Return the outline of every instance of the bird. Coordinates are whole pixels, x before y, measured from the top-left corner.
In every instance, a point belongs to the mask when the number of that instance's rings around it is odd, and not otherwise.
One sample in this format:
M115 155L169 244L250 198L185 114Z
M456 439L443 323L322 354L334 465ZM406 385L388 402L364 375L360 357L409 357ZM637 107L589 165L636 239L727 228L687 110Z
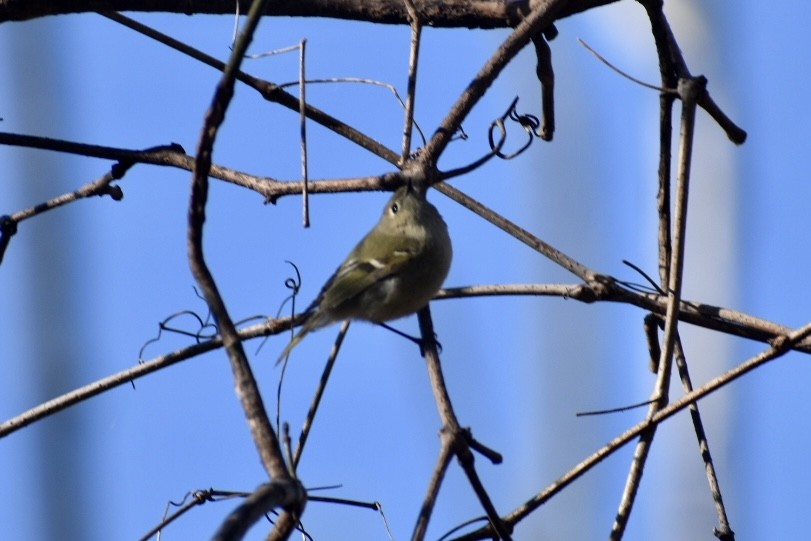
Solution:
M426 189L408 183L396 190L388 201L378 222L358 243L324 285L316 298L304 313L306 320L279 356L277 364L287 357L295 346L312 331L343 320L362 320L380 324L407 316L423 308L441 287L449 271L452 259L452 245L447 226L437 209L426 198Z

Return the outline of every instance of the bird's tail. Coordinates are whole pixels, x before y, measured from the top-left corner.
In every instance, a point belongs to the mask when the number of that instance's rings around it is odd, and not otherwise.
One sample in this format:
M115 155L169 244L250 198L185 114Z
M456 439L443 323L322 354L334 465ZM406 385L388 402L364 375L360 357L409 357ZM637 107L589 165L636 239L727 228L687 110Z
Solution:
M311 330L306 323L301 330L294 336L281 353L276 361L276 365L278 365L284 360L288 357L292 350Z

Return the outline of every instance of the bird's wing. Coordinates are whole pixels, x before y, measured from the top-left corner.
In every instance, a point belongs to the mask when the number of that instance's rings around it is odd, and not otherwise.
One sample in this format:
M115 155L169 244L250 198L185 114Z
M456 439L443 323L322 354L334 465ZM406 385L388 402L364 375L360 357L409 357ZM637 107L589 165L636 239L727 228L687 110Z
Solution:
M413 259L413 253L410 249L392 251L383 258L357 259L351 258L346 261L327 282L321 292L318 299L318 305L329 310L339 310L342 306L351 301L375 285L400 273L405 265Z

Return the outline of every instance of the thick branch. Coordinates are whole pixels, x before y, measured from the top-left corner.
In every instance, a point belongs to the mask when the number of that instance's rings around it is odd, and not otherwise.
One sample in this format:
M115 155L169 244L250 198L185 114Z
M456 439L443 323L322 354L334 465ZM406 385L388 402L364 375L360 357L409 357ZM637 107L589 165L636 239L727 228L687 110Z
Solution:
M235 5L233 0L197 2L193 0L123 0L111 1L89 0L65 0L58 2L39 0L0 0L0 22L26 20L51 15L103 11L159 12L185 14L234 14ZM417 5L426 25L435 27L508 28L516 25L534 2L506 2L502 0L421 0ZM264 14L274 16L320 17L388 24L409 24L407 11L402 0L278 0L267 4ZM618 1L614 0L571 0L561 12L560 16L567 16ZM243 0L240 4L240 13L246 13L251 3Z

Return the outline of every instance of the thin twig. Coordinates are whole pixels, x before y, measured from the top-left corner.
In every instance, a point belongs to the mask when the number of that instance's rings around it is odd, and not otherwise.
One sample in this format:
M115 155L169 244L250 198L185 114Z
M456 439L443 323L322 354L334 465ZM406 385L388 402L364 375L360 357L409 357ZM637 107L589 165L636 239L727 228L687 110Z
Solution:
M698 442L700 456L704 464L711 494L714 501L719 522L719 526L714 532L716 537L722 541L733 541L734 537L725 508L716 471L714 465L711 452L698 405L698 403L693 403L688 407ZM677 336L675 352L675 362L685 393L693 392L693 387L680 337Z
M84 185L72 192L66 193L34 206L8 215L0 216L0 265L3 261L5 252L10 242L10 238L18 232L18 227L21 222L43 213L79 200L95 196L109 196L115 201L120 201L124 196L123 191L119 186L111 184L113 181L121 179L133 163L123 164L119 162L100 178Z
M420 509L411 539L413 541L423 541L427 532L427 527L436 504L440 489L451 460L454 457L451 446L441 445L439 454L430 479L428 485L427 491Z
M317 388L300 434L298 442L292 462L292 467L294 471L296 470L301 458L305 444L311 431L316 414L337 358L340 348L352 321L346 319L341 326L323 371Z
M656 86L645 82L626 73L610 62L580 38L576 40L602 63L621 76L643 87L665 93L676 95L676 90L668 88Z
M693 79L679 83L679 93L682 99L681 135L679 149L673 242L673 248L668 273L669 281L667 285L668 305L665 317L663 342L658 363L658 371L648 418L652 418L668 403L668 393L671 377L673 357L678 337L679 312L681 305L681 292L683 275L689 190L693 140L695 125L696 99L703 87L703 79ZM623 494L610 535L611 541L617 541L622 538L636 498L647 458L655 435L656 426L652 425L650 429L643 433L636 447Z
M501 229L572 273L586 282L593 282L599 279L598 274L540 239L516 224L480 203L457 188L445 183L434 184L436 189Z
M408 13L411 32L410 49L408 71L407 94L405 106L405 115L401 156L401 164L405 164L411 153L411 144L414 120L414 114L416 95L416 86L419 62L419 54L421 42L422 27L423 25L419 13L412 0L403 0Z
M191 171L194 165L194 158L186 153L180 145L175 144L165 145L143 150L137 150L80 143L43 137L0 132L0 144L40 149L98 158L116 160L128 166L137 163L173 167L184 170ZM248 173L212 164L208 176L252 190L263 196L267 202L274 203L280 196L299 195L303 189L303 182L299 180L286 180L282 181L269 177L256 176ZM373 176L341 179L317 180L309 182L309 193L337 193L361 191L384 190L390 191L403 184L398 171Z
M47 150L97 158L115 160L129 167L136 163L173 167L189 171L193 170L194 158L186 154L184 149L178 144L162 145L143 150L136 150L98 145L86 144L43 137L0 132L0 144ZM268 198L277 197L282 194L295 194L301 192L301 182L280 181L269 177L262 177L212 164L208 176L250 189ZM329 183L319 187L319 191L338 191L335 186L336 182L325 181ZM374 181L370 179L363 179L361 185L371 185ZM358 185L357 181L348 183ZM345 183L348 181L338 181L338 183Z
M400 156L395 152L356 129L309 104L305 104L307 118L342 136L392 164L397 164ZM103 12L102 15L115 21L159 42L216 69L222 71L225 67L225 63L173 38L116 12ZM238 71L235 77L241 82L256 90L267 100L283 106L293 111L299 112L300 100L296 97L282 90L279 86Z
M324 78L316 78L308 79L304 82L309 85L318 84L355 83L376 86L388 89L392 94L404 111L406 111L406 104L395 86L389 83L382 81L368 78L356 77L328 77ZM425 136L417 122L412 119L412 124L419 134L423 145L425 144L426 140ZM295 82L278 83L278 88L286 88L290 86L296 86L301 83Z
M642 432L635 448L622 494L609 537L609 541L619 541L623 536L638 492L645 466L651 449L658 425L652 424L648 429ZM648 417L649 419L657 412L661 410L661 397L668 392L659 385L661 381L657 380L650 403Z
M303 184L302 199L303 227L307 228L310 226L309 205L309 182L306 127L306 70L305 65L307 39L302 39L299 45L299 113L300 133L302 180Z
M197 490L187 493L180 503L170 502L167 504L163 520L140 538L139 541L148 541L155 535L159 541L161 533L166 527L192 509L209 502L215 502L238 497L243 498L249 496L249 493L228 491L219 491L211 489L205 490ZM178 507L179 509L170 515L168 513L170 506ZM185 503L188 498L191 497L189 502Z

